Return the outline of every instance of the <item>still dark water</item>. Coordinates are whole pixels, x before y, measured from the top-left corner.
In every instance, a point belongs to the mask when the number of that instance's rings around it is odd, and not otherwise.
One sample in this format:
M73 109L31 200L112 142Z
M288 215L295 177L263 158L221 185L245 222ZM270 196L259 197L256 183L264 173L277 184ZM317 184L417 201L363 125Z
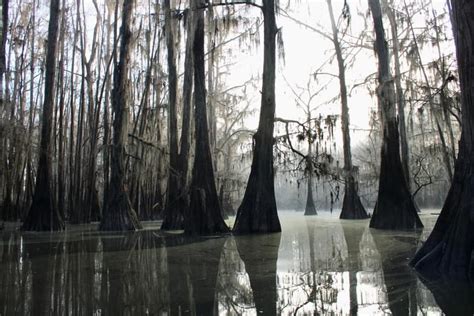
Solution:
M368 221L342 221L324 214L309 218L299 213L280 212L283 233L255 236L191 238L176 234L166 234L158 230L159 223L148 224L145 230L136 233L118 234L98 233L94 225L68 227L68 232L54 233L22 233L8 229L2 232L0 244L0 315L181 315L391 315L411 315L472 314L473 293L469 288L448 283L423 283L407 264L422 240L425 240L436 219L431 211L425 211L422 216L426 229L418 233L376 231L368 228Z

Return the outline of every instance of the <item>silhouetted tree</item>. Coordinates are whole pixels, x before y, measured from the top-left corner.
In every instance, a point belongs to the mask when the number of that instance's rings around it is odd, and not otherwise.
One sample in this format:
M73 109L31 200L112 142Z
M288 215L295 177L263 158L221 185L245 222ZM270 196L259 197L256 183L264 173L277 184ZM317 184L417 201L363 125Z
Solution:
M108 231L133 230L141 228L141 225L131 205L126 184L125 173L125 160L126 150L125 146L128 135L129 102L127 92L127 87L128 83L127 76L129 65L130 44L132 34L130 26L131 22L131 17L134 5L134 0L123 1L122 23L120 31L121 38L120 53L119 61L115 68L114 77L114 85L112 95L112 106L114 115L113 126L113 134L111 158L111 176L108 195L109 199L104 210L99 229Z
M275 86L276 36L278 31L275 19L275 0L265 0L262 7L264 18L264 58L262 87L261 106L258 130L254 137L254 148L253 157L250 174L243 200L237 212L235 224L233 229L235 233L257 233L280 232L281 228L278 216L274 188L273 146L274 142L273 134L275 113Z
M470 276L471 281L474 276L473 252L474 246L473 196L474 184L472 177L474 170L474 76L471 70L474 66L474 2L465 0L450 0L453 31L455 40L461 91L462 113L462 131L458 155L455 165L453 180L442 210L433 230L427 240L416 254L411 263L423 274L441 274L459 277L464 280Z
M375 48L378 59L378 82L377 95L382 113L383 141L381 151L381 162L378 195L372 218L369 227L381 229L399 229L406 230L415 229L423 227L407 185L400 158L400 149L398 125L395 108L395 96L393 79L390 73L389 54L382 19L382 13L379 0L369 0L369 6L372 14L376 36Z
M191 234L202 235L228 232L229 229L223 219L218 197L215 181L209 138L209 134L207 116L205 79L204 46L204 9L201 8L201 0L195 0L192 2L193 8L198 8L195 14L196 24L194 36L193 52L194 60L194 82L195 86L194 91L195 113L195 156L190 189L190 204L188 209L185 213L185 234Z
M52 134L55 93L56 59L56 51L58 34L59 14L59 0L51 0L50 5L50 17L48 31L48 41L46 61L45 86L41 131L41 141L39 151L39 159L36 182L32 204L22 226L22 230L33 230L37 231L54 230L60 230L64 228L64 223L55 205L54 196L52 186Z

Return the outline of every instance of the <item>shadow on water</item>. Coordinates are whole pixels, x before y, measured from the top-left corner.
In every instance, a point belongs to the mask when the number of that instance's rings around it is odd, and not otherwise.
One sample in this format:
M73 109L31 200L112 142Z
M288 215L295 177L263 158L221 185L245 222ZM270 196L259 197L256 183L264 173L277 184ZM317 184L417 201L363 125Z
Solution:
M283 234L194 238L176 234L166 234L152 227L135 233L116 234L96 232L93 226L75 227L66 232L48 234L42 233L2 232L0 242L0 315L133 315L138 314L171 315L387 315L442 314L441 309L448 315L471 315L474 310L471 298L474 297L472 286L438 281L419 281L407 264L416 249L419 236L413 233L369 230L367 221L340 221L331 217L305 218L298 214L282 213Z

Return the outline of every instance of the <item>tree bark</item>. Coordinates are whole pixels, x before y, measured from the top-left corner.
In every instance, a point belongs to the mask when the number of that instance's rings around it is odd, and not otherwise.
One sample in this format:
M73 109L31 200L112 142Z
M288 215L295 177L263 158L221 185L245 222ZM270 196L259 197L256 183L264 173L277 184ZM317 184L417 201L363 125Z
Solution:
M128 120L129 114L127 89L128 83L127 78L130 48L130 43L132 34L130 27L132 11L133 12L134 0L123 2L122 23L120 31L122 40L121 41L119 61L115 68L114 77L114 84L112 95L112 104L114 117L113 124L113 134L111 158L111 178L109 186L109 201L102 217L99 229L105 231L135 230L142 227L131 205L125 180L125 160L126 150L125 146L128 135Z
M274 140L273 135L275 112L275 66L276 58L275 53L277 28L275 18L275 0L264 1L263 7L264 23L264 58L262 88L261 107L258 130L254 137L254 151L250 174L243 200L238 210L233 232L240 234L247 233L261 233L280 232L281 228L276 205L274 187L273 148Z
M451 13L458 65L462 107L462 130L458 156L455 166L453 180L451 186L440 215L433 230L427 240L413 258L411 262L419 272L431 278L440 274L465 280L469 278L472 282L474 278L473 252L474 248L474 216L473 199L474 183L472 176L474 169L474 80L472 70L474 66L473 39L474 29L474 2L465 0L450 0L452 8Z
M190 191L190 205L185 214L184 226L186 234L197 235L204 235L228 232L228 228L222 217L215 181L209 137L206 103L205 72L204 49L204 13L202 8L195 12L196 25L193 48L194 64L194 78L195 88L194 92L195 112L195 131L196 135L195 148L195 157ZM196 9L200 6L199 0L195 0L193 4Z
M35 189L32 204L22 226L22 230L37 231L60 230L64 229L64 223L54 203L54 195L51 188L52 176L52 134L52 125L54 102L56 66L56 51L58 35L59 13L59 0L50 0L50 17L48 31L48 43L46 61L45 86L41 132L41 141L39 151L39 162Z
M372 14L376 36L376 51L379 63L378 68L378 78L379 86L377 90L378 100L382 110L383 141L381 152L381 164L379 180L379 187L377 201L369 227L381 229L389 229L408 230L421 228L423 226L419 217L413 200L409 191L400 158L400 146L399 139L398 124L395 113L395 97L393 79L390 74L389 57L388 50L383 25L381 8L379 0L369 0L369 6Z

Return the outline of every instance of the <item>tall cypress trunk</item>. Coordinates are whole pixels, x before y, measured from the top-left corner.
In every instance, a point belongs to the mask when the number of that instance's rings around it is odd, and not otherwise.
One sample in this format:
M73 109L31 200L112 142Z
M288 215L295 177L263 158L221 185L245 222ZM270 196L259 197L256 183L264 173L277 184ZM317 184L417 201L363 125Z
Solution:
M394 61L395 78L394 79L396 91L397 109L399 123L399 127L401 150L401 160L408 187L410 190L411 182L409 164L409 150L406 130L405 113L405 100L402 87L401 80L400 51L398 35L398 28L397 23L393 9L389 7L387 0L383 0L383 5L386 9L387 14L389 21L391 30Z
M398 126L395 111L395 95L393 81L390 73L389 56L383 25L381 8L379 0L369 0L369 6L372 14L376 36L376 51L379 63L378 68L378 78L379 86L377 90L378 100L381 106L382 114L383 140L381 152L381 165L380 170L378 195L376 204L370 224L371 228L409 230L423 227L419 217L413 200L409 191L400 158L400 148Z
M174 19L171 10L170 0L164 0L163 2L165 17L165 27L167 51L168 75L168 84L169 88L168 101L168 130L169 152L169 162L168 183L163 222L162 229L173 229L182 228L182 211L178 206L179 192L178 155L178 138L177 115L177 79L176 58L175 25Z
M277 29L275 18L275 0L268 0L263 2L264 28L264 58L262 88L261 107L258 130L254 137L254 151L250 174L243 200L238 210L236 220L234 226L234 232L239 233L257 233L280 232L281 228L278 216L274 188L273 148L274 140L273 135L275 112L275 66L276 58L275 54Z
M6 80L5 75L7 67L6 62L6 43L8 31L9 18L8 14L9 10L9 0L3 0L2 5L2 24L0 46L0 120L6 113L6 105L5 92L3 88L4 83ZM0 131L0 192L2 195L5 189L9 193L9 188L7 183L8 177L6 173L7 157L7 136L2 128ZM5 196L4 205L0 205L0 218L5 218L6 213L9 213L10 206L6 204L12 200ZM5 85L9 85L7 81Z
M333 37L333 43L335 48L336 58L338 65L338 73L341 101L341 122L343 141L344 171L345 190L342 208L340 216L341 219L363 219L368 218L367 212L361 202L358 192L358 183L352 162L351 145L349 125L350 125L347 90L345 75L345 64L340 45L337 26L335 20L331 0L327 0L329 14L331 22Z
M473 260L474 240L474 217L473 198L474 184L472 177L474 170L474 76L471 70L474 66L474 51L473 47L474 37L474 2L466 0L451 0L452 11L451 13L458 65L462 107L462 129L458 157L455 165L453 179L451 186L440 215L429 237L411 261L417 270L426 275L430 276L440 274L458 278L462 280L474 280L474 264Z
M58 86L61 90L59 100L59 119L58 136L59 140L58 151L58 163L57 190L58 210L62 217L65 218L65 184L64 177L65 179L64 144L65 139L64 126L64 117L65 95L64 68L65 50L64 39L66 20L65 10L63 9L61 13L61 33L59 37L61 48L61 58L59 64L59 71ZM64 9L65 7L65 0L61 2Z
M194 92L195 112L195 131L196 135L195 148L195 155L190 191L190 205L184 215L184 228L186 234L199 235L203 235L228 232L228 228L222 217L221 207L219 203L214 174L209 137L206 102L205 70L204 49L204 9L196 9L195 17L196 23L193 48L194 64L194 78L195 88ZM200 0L194 0L193 5L194 9L200 7Z
M126 184L125 173L126 171L125 166L126 142L128 135L129 103L127 89L129 83L127 78L129 65L130 43L132 34L130 24L135 0L124 1L122 10L122 23L120 31L121 39L120 54L119 61L115 68L114 75L114 81L112 97L112 105L114 117L113 124L113 133L111 159L111 177L109 189L109 199L100 224L99 229L105 231L136 230L142 227L131 205Z
M215 36L215 30L216 30L214 18L214 10L211 1L211 5L209 5L207 13L208 30L208 34L207 49L208 53L207 66L208 64L207 73L207 81L208 103L209 113L208 117L209 121L209 128L211 151L215 160L217 157L216 153L217 131L216 113L215 90L214 66L215 60L215 38L212 37Z
M50 15L48 31L48 42L46 60L45 87L41 131L41 139L39 151L39 162L35 189L32 204L22 226L22 230L33 230L37 231L54 230L60 230L64 228L64 223L57 209L54 205L53 197L53 193L51 189L52 175L52 142L52 125L54 102L56 63L56 52L58 33L59 9L59 0L50 0Z

